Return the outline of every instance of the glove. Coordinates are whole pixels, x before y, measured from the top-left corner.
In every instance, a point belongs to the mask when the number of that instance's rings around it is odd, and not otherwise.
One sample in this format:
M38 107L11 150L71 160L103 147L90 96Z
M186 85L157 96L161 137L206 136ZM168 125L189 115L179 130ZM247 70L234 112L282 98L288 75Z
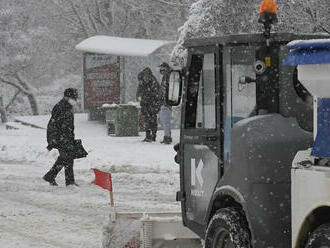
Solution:
M52 145L48 145L47 148L48 151L50 151L54 148L53 147Z

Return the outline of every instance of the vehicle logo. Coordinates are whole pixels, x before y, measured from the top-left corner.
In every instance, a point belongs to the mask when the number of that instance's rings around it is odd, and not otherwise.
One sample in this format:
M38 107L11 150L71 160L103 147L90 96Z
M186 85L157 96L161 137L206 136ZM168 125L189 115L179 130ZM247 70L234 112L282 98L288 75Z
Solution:
M203 161L200 158L198 165L196 169L196 160L197 159L193 158L191 160L191 184L192 186L196 186L196 177L198 182L201 187L203 186L204 182L202 175L203 174L201 174L204 167Z

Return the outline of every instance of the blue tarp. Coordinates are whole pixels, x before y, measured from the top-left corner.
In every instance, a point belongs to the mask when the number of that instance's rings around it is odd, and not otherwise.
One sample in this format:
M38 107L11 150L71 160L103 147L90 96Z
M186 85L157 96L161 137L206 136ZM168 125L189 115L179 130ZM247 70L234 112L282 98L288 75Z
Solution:
M311 155L317 157L323 157L330 158L330 99L320 99L318 102L318 112L317 135L313 146Z
M285 65L295 66L296 65L301 65L322 64L329 64L330 62L330 49L322 48L324 49L301 49L292 51L285 59L283 63Z
M284 65L288 65L292 66L297 65L320 64L326 64L330 63L330 39L326 39L322 40L299 41L291 42L286 46L289 50L290 48L290 52L283 62Z

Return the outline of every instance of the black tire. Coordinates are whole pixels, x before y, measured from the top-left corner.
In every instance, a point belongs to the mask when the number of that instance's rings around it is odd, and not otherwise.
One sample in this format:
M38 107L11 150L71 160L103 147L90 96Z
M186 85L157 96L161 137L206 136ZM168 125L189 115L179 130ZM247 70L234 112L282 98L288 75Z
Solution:
M305 248L330 248L330 224L323 224L313 231L311 235L309 237L307 242L305 246Z
M234 208L224 208L217 211L210 221L208 227L206 231L205 240L205 244L204 248L251 248L251 237L247 222L244 217L239 211Z

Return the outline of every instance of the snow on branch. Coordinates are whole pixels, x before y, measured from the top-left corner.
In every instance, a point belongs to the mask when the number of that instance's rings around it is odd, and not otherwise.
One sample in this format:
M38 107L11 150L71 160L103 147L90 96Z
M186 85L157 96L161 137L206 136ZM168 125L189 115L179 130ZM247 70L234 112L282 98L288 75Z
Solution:
M161 0L151 0L154 1L164 4L169 5L175 7L179 7L177 6L182 7L186 7L190 6L188 4L184 4L171 2L170 1L168 2Z
M32 93L24 88L22 86L15 82L11 81L9 81L1 77L0 76L0 81L4 83L12 86L16 88L22 92L27 95L31 95Z

